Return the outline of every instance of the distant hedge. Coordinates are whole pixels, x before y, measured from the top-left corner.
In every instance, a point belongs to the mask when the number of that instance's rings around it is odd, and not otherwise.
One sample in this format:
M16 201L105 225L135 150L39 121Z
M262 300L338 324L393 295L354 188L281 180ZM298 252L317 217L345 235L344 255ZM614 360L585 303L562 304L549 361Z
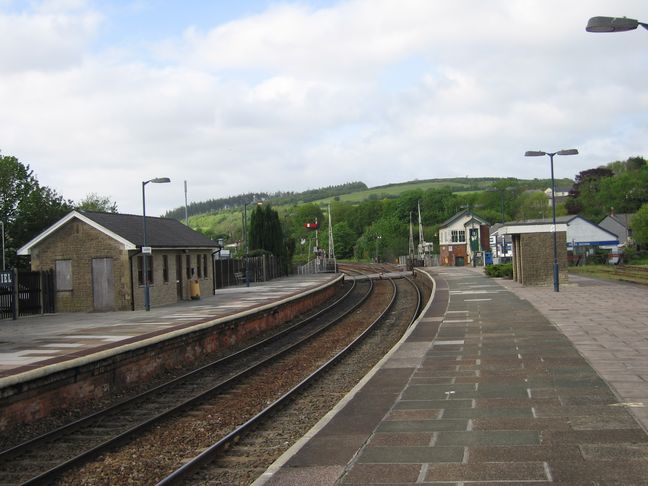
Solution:
M513 268L512 263L504 263L506 264L501 264L487 265L485 268L485 272L487 276L494 277L499 277L511 279L513 278Z

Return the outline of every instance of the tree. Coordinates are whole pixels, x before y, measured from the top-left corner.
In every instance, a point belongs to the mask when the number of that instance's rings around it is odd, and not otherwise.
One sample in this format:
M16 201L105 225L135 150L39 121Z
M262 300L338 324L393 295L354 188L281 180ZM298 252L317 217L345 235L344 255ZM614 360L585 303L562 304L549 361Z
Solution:
M52 189L40 185L29 166L21 163L16 157L0 155L0 217L5 227L5 243L6 259L9 266L18 266L19 262L16 255L18 249L55 222L72 209L71 201L66 201Z
M600 219L599 217L607 212L605 205L601 206L599 195L602 180L614 176L614 171L606 167L599 167L582 171L575 177L575 184L570 192L566 203L566 207L569 214L582 214L586 217L592 219Z
M646 203L636 212L631 221L632 232L632 236L636 244L643 246L648 245L648 203Z
M284 234L278 214L268 203L264 205L257 205L250 215L249 251L260 250L271 253L277 258L279 263L282 267L286 268L292 256L294 249L294 243L288 239L284 238Z
M541 219L551 217L552 213L551 206L551 200L549 200L544 192L538 191L534 191L532 192L526 192L520 195L518 199L518 207L516 215L516 218L521 220L534 219Z
M107 196L100 196L95 193L89 193L75 208L82 211L106 212L113 213L117 213L118 211L117 203L113 201Z
M357 238L354 232L350 227L347 222L343 221L334 225L333 226L334 248L336 258L349 258L353 257L355 243Z

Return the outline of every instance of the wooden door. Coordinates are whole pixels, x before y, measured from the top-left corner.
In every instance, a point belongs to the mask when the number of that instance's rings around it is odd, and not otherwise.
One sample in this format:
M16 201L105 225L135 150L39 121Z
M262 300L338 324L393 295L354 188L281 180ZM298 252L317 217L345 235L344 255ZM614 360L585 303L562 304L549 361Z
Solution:
M176 277L177 297L178 301L182 300L183 296L182 287L182 256L178 253L175 260L176 273Z
M93 295L93 307L95 311L111 311L115 309L115 298L114 283L112 267L112 258L93 258L92 263Z

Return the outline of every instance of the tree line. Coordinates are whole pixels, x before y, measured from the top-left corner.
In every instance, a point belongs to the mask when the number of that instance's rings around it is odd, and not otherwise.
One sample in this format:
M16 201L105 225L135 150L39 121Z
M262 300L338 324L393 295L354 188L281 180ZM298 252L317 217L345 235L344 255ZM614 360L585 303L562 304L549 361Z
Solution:
M358 203L335 200L337 196L368 189L363 182L354 182L297 193L251 193L193 204L194 212L206 208L237 206L237 209L221 209L218 216L230 212L234 221L225 229L216 224L202 231L212 238L224 238L229 241L242 241L243 225L240 205L264 201L263 205L254 207L249 220L251 236L260 235L258 240L251 240L251 250L269 251L287 262L293 257L296 262L309 260L316 245L327 250L328 207L315 202L303 202L312 198L333 198L330 207L336 257L342 258L371 259L377 257L389 260L408 253L410 217L415 227L418 222L418 208L420 204L425 239L438 246L438 228L446 220L462 209L469 209L491 223L551 217L551 205L543 190L549 187L549 180L526 181L513 178L483 178L489 185L487 189L468 192L455 192L448 188L406 191L396 197L369 199ZM30 167L12 156L0 155L0 216L5 232L5 255L9 267L20 265L15 251L73 209L95 211L118 212L117 204L109 198L92 193L78 203L64 198L51 188L41 185ZM558 200L557 214L579 214L595 223L611 212L636 214L631 224L634 238L639 245L648 245L648 162L642 157L631 157L625 161L614 161L604 166L585 170L577 174L567 198ZM184 207L168 212L166 216L184 220ZM305 228L304 224L318 221L318 230ZM558 181L560 186L572 181Z

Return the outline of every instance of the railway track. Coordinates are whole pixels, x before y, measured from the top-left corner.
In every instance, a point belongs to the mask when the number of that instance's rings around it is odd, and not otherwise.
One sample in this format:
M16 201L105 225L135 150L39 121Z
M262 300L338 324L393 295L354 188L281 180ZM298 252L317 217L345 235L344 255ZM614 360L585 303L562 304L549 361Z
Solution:
M254 417L189 461L158 483L158 486L181 484L213 484L244 485L252 482L297 439L301 436L343 396L386 353L418 315L422 301L419 289L411 279L400 279L398 283L389 280L394 290L393 296L383 312L371 322L359 336L291 390ZM397 288L402 294L406 288L412 292L413 298L403 300L397 305Z
M325 309L294 324L280 332L262 341L168 382L144 393L0 453L0 484L50 484L65 471L131 440L166 417L195 406L209 397L231 388L235 382L280 355L287 353L290 348L308 340L352 311L366 299L370 291L370 284L353 284L343 297Z
M403 323L392 327L384 323L400 320L404 309L379 311L386 289L414 285L409 279L399 279L395 285L386 279L376 285L383 290L370 294L371 282L357 281L343 299L321 312L289 327L286 331L155 389L0 454L0 484L153 484L171 472L171 484L177 480L171 471L202 450L215 450L216 463L213 458L206 462L215 465L216 476L211 468L210 477L227 477L221 484L248 484L284 450L335 404L344 393L337 377L327 392L321 392L329 378L322 378L318 368L337 369L326 376L351 375L349 389L372 367L334 365L355 355L338 354L338 350L364 332L364 342L375 341L367 348L372 356L382 356L404 331ZM371 332L356 326L356 330L342 337L331 330L345 327L331 323L377 312L383 315ZM376 273L376 266L349 269L349 274ZM298 351L290 349L298 334L302 344ZM335 360L320 353L327 349L335 349ZM407 303L409 309L420 306L420 292L417 304ZM359 338L354 346L362 348L367 346ZM304 371L319 378L303 379ZM252 467L239 457L253 458ZM170 431L179 429L185 434L181 437ZM240 465L232 473L231 462ZM393 334L388 339L380 335L385 332ZM222 452L225 448L232 452L224 456ZM378 360L364 357L366 363ZM294 369L302 374L296 380ZM262 435L264 429L272 431ZM384 266L383 271L393 271Z

